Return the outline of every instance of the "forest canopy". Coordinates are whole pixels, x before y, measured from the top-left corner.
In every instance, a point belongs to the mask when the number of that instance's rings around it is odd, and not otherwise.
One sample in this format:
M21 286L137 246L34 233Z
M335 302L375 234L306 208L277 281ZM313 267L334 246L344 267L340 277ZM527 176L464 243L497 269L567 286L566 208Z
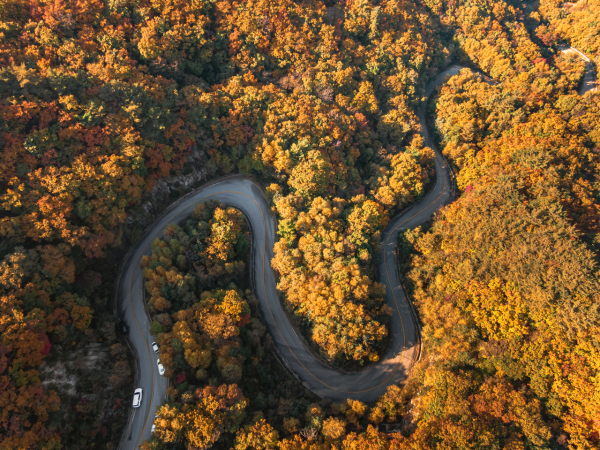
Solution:
M248 282L248 229L240 212L222 205L200 204L188 221L171 226L143 262L149 313L173 387L150 446L161 449L183 440L189 448L371 449L412 448L594 448L599 445L598 264L600 260L600 93L576 94L586 67L578 57L557 51L561 45L573 45L593 60L600 56L599 0L521 2L482 0L193 0L0 0L0 449L50 449L117 444L125 416L132 371L124 341L116 336L110 299L119 259L141 234L142 225L134 226L143 201L153 201L158 181L200 170L204 179L240 173L262 185L276 216L278 237L272 262L281 296L315 353L332 365L360 369L385 351L390 316L375 269L382 231L394 215L423 196L434 183L434 151L423 142L419 117L427 83L452 62L467 67L438 89L425 112L436 142L455 171L459 198L421 229L401 233L399 265L423 326L423 358L404 387L394 386L372 406L352 401L334 405L303 392L275 361ZM101 379L78 367L74 394L55 383L65 356L98 344L105 348L108 376ZM108 395L93 405L81 396L100 384ZM384 424L402 422L402 432L386 433ZM299 397L295 403L285 400L285 388Z

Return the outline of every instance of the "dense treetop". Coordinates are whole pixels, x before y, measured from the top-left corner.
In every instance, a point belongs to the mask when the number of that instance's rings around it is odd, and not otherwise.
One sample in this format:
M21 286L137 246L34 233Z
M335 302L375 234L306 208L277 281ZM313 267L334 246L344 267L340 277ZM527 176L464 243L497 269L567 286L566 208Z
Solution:
M452 61L469 66L437 91L427 114L440 146L457 172L459 199L435 218L432 227L402 235L401 264L424 326L424 358L405 388L394 387L374 405L317 403L302 393L297 407L268 394L268 378L258 361L276 371L277 364L265 356L269 343L247 287L247 231L241 213L223 206L201 205L189 223L174 225L153 247L153 256L144 261L148 304L168 372L177 382L158 425L157 446L184 440L192 449L214 445L226 448L337 449L474 447L499 448L567 447L586 449L598 446L598 258L600 246L599 93L579 97L575 91L585 68L578 58L557 53L557 44L573 44L593 59L600 53L598 0L521 2L481 0L270 0L135 0L0 0L0 449L73 448L121 433L109 418L93 421L90 407L72 404L39 376L45 364L81 344L105 340L111 344L111 389L126 389L132 371L114 334L110 303L116 258L137 236L125 223L162 176L186 173L190 151L197 150L207 178L242 172L262 185L276 215L279 235L272 260L282 298L316 353L332 364L356 369L377 359L386 346L389 314L374 268L381 232L394 214L421 197L433 182L433 150L423 145L418 116L427 82ZM376 425L396 421L407 418L404 434L384 434ZM83 431L67 428L78 417Z

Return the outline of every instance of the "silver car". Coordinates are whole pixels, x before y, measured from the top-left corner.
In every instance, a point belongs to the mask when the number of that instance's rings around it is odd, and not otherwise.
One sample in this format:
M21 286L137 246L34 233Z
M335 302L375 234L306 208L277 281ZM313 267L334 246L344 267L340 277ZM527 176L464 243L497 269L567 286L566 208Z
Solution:
M134 408L138 408L141 406L142 398L142 390L143 389L139 388L134 391L133 402L133 406Z

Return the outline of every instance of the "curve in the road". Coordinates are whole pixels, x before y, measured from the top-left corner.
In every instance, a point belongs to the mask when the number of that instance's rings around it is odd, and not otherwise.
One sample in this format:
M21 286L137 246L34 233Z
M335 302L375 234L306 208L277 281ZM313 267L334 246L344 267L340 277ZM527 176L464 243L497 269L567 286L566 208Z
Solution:
M229 177L209 184L187 195L169 207L147 232L125 260L117 288L118 315L130 325L135 322L128 339L137 356L137 384L145 391L142 405L130 418L119 448L134 449L150 437L150 420L166 397L167 380L159 375L156 363L157 356L150 349L152 337L143 294L143 274L140 264L142 256L151 254L151 243L155 236L162 236L166 227L171 223L181 221L190 215L198 202L214 199L243 211L252 230L253 242L252 263L256 294L260 301L260 308L276 347L285 364L307 388L319 396L339 401L352 398L367 402L373 401L384 393L389 385L401 382L407 375L420 351L420 342L418 324L398 278L395 257L398 231L418 226L430 218L439 208L452 200L452 173L450 167L435 146L429 134L422 111L419 116L425 144L435 150L436 184L427 195L392 220L384 232L382 240L382 257L378 266L381 281L386 287L385 301L393 310L390 326L392 337L391 349L379 362L358 373L341 373L324 365L305 347L287 318L278 297L275 278L270 262L276 237L275 223L270 214L270 208L261 190L249 180L242 177ZM456 74L462 67L452 66L442 72L426 88L427 99L449 76Z
M585 69L584 76L581 82L578 92L580 96L583 96L586 92L591 91L595 91L597 90L595 73L594 66L592 62L589 57L579 50L573 47L562 47L558 49L563 53L568 54L574 54L580 57L584 61L585 65Z

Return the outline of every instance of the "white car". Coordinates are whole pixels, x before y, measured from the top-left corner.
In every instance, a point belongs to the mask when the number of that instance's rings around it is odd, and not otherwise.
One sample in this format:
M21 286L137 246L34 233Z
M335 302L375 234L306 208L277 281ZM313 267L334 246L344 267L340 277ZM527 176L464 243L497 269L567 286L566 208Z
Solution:
M160 363L160 359L157 359L157 363L159 372L160 375L164 375L165 371L165 370L164 366Z
M159 347L156 342L152 342L151 347L152 345L152 348L155 353L159 353Z
M141 406L142 398L142 390L143 389L139 388L134 391L133 402L133 406L134 408L138 408Z
M154 424L152 424L151 431L152 435L154 433L156 429L156 425Z

